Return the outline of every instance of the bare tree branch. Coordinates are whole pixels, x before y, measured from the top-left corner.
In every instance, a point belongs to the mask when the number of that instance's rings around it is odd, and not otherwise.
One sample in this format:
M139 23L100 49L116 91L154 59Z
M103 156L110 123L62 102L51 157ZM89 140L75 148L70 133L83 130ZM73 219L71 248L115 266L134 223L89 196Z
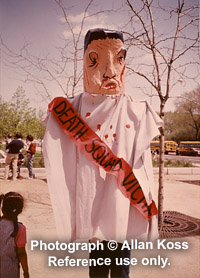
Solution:
M129 71L141 77L155 89L160 99L160 115L163 120L164 118L164 111L165 105L168 99L171 98L171 89L182 80L186 79L187 80L192 79L195 83L198 72L193 77L189 76L186 70L187 66L195 65L199 67L199 59L194 60L190 56L187 61L184 59L188 53L197 52L198 42L198 27L197 25L198 19L196 11L197 7L189 5L189 8L185 0L177 0L175 8L168 10L160 5L159 0L145 0L137 1L125 0L125 2L129 8L132 15L127 24L126 29L130 26L133 30L133 32L128 31L124 32L127 36L126 42L129 49L133 46L137 48L136 57L141 57L139 64L132 65L131 61L128 67ZM163 204L164 156L164 126L160 130L161 134L160 139L160 149L159 182L159 222L161 226L163 222L162 214ZM160 32L155 28L156 24L154 13L159 11L166 15L173 25L173 29L163 33ZM150 58L146 63L142 62L142 56L140 53L144 55L145 51ZM135 31L135 26L137 26L137 31ZM191 27L193 32L189 32ZM133 61L135 62L134 56Z

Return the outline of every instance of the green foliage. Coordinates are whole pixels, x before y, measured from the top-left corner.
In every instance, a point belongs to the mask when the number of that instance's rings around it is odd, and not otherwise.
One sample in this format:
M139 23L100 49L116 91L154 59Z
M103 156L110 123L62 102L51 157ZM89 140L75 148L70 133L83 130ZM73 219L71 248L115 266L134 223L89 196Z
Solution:
M173 160L167 159L168 160L164 161L164 167L168 168L169 167L194 167L192 163L188 161ZM153 166L154 167L159 167L159 163L158 160L154 160L154 159L152 160Z
M165 115L165 140L170 140L178 142L183 141L195 141L196 139L196 133L194 129L191 125L188 124L187 126L186 121L188 121L188 117L187 113L170 112L166 112Z
M33 167L36 168L43 168L45 167L43 155L41 152L36 152L34 156ZM24 164L23 167L27 167L27 158L26 154L24 154L25 158Z
M34 159L33 167L38 168L44 168L45 167L44 160L42 153L36 153Z
M169 112L165 113L165 140L172 140L177 142L182 141L200 141L200 87L195 90L191 92L183 94L183 97L176 100L175 104L176 108L176 112Z
M21 132L25 138L29 133L35 138L43 138L45 130L45 128L41 125L40 120L36 113L36 109L31 108L29 99L26 98L26 94L22 87L18 87L15 93L14 93L10 102L3 102L0 98L0 138L6 137L8 133L12 133L13 135L17 132Z

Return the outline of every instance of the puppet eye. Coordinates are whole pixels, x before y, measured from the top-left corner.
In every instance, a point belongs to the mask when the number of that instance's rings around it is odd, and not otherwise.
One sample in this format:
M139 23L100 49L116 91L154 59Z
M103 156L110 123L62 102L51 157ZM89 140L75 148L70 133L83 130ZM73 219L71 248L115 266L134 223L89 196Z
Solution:
M89 57L91 61L91 65L88 67L92 67L96 65L98 58L98 54L95 52L90 52L89 55Z
M125 61L126 54L126 50L124 49L123 49L119 51L118 56L118 60L120 64L124 63L122 62Z

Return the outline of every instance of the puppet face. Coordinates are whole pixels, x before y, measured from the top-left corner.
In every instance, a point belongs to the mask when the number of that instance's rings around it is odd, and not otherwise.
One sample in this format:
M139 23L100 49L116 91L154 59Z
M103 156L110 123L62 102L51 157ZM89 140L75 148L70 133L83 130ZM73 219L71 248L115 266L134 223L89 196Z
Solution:
M124 92L124 81L125 61L125 57L126 51L124 47L123 42L119 39L112 38L102 39L94 40L89 44L86 50L84 57L84 90L89 93L98 94L118 94Z

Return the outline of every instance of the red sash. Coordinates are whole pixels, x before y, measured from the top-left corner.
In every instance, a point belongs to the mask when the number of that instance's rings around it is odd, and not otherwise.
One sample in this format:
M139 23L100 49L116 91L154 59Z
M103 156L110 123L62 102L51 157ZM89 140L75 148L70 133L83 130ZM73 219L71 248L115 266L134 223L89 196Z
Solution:
M49 105L49 111L51 112L58 123L63 129L66 134L73 140L76 145L86 156L86 157L96 165L102 168L107 172L110 173L116 177L118 185L123 194L130 200L131 204L135 206L142 214L146 219L150 220L152 216L157 214L157 210L154 200L149 206L147 203L142 189L132 170L131 166L122 158L119 158L113 154L113 153L110 149L90 127L84 121L78 114L73 107L69 101L65 98L61 97L56 97Z

